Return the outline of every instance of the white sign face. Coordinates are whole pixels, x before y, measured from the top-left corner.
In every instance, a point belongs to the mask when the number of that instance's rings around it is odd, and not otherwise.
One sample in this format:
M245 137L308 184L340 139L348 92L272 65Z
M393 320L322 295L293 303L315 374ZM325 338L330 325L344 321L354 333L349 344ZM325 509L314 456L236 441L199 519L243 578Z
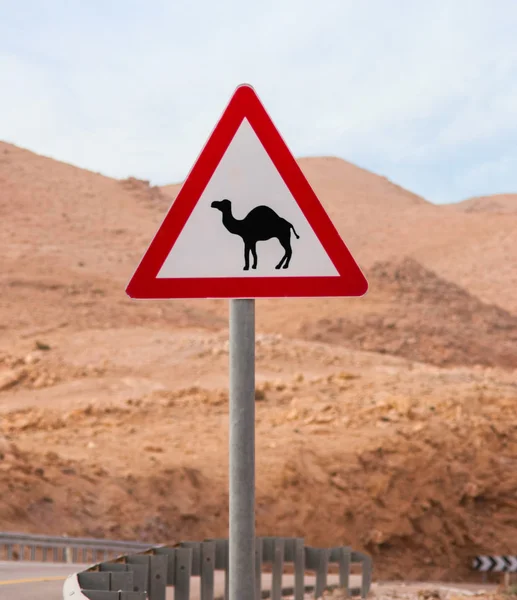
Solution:
M338 272L261 143L245 117L158 273L157 278L310 277L327 276L339 276Z
M252 87L242 84L237 88L127 286L126 293L132 298L233 298L352 297L366 294L368 283L276 128Z

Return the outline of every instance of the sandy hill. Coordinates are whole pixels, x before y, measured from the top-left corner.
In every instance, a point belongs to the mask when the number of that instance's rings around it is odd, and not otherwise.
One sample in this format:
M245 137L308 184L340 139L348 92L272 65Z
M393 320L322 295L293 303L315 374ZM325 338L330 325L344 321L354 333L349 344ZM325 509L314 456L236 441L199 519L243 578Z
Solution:
M416 358L438 365L480 364L513 367L517 361L514 347L516 322L511 313L515 302L508 282L517 276L517 261L508 260L509 280L501 280L500 271L489 270L506 247L510 260L517 249L495 244L508 228L509 217L449 213L382 178L337 158L303 159L300 164L371 280L370 292L362 299L264 300L259 303L258 322L261 330ZM136 179L114 180L4 144L0 148L0 202L6 216L1 223L4 264L1 277L9 293L0 299L0 309L8 326L5 337L60 328L75 330L163 322L170 327L199 326L214 329L226 326L226 302L189 301L138 303L128 300L122 290L176 193L179 186L155 187ZM481 243L472 239L482 230L487 250L477 263L471 259L465 264L456 256L467 247L478 254ZM481 282L476 278L469 287L459 284L470 272L482 273L483 294L475 295ZM427 235L436 222L436 235ZM400 243L406 235L412 242ZM412 227L401 227L412 220Z
M509 214L517 214L517 194L496 194L496 195L476 197L470 198L461 202L451 205L451 207L469 213L481 212L484 213Z
M0 144L0 208L6 216L0 224L2 250L10 260L33 260L36 254L43 260L66 269L79 269L127 281L164 215L179 186L152 187L145 182L134 179L118 181L40 156L8 144ZM434 205L378 176L336 158L310 158L300 160L301 166L346 242L362 267L366 268L381 260L397 260L410 256L443 277L466 288L486 302L495 303L512 311L517 311L517 301L513 290L517 285L517 250L513 239L517 224L517 214L481 214L447 210Z
M344 542L374 554L377 575L387 578L468 577L467 558L473 553L512 553L515 536L515 424L508 417L516 403L515 372L517 361L516 247L513 241L517 217L511 214L477 213L436 206L378 176L335 158L300 159L300 164L370 281L370 292L362 299L260 300L257 311L257 521L261 534L304 535L309 543L333 546ZM139 179L114 180L0 142L0 484L10 491L0 498L0 529L146 539L156 541L227 535L227 303L223 301L133 302L125 296L124 287L178 191L178 186L154 187Z
M20 261L20 265L33 264L36 258L42 264L61 267L67 275L85 268L91 273L127 278L155 226L153 211L147 206L146 199L140 199L138 184L134 191L130 183L124 183L44 157L5 143L0 143L0 207L3 217L0 226L2 237L0 248L9 260ZM139 247L132 256L128 258L127 251L133 246ZM152 201L152 191L146 193Z

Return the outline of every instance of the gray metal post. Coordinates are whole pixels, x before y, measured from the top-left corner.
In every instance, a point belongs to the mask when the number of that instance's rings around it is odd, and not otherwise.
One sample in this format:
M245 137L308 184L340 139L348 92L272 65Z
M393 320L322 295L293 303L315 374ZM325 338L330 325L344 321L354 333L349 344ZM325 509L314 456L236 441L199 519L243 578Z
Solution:
M229 600L254 600L255 588L255 299L231 299L230 304L229 343L230 381L229 418Z

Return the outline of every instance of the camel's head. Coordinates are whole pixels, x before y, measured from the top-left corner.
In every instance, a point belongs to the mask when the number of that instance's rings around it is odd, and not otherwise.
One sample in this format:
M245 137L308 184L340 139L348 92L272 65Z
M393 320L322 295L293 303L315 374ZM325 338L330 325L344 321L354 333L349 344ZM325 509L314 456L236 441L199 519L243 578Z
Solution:
M227 199L225 199L218 201L214 201L211 203L211 207L219 210L223 213L226 212L231 211L231 201Z

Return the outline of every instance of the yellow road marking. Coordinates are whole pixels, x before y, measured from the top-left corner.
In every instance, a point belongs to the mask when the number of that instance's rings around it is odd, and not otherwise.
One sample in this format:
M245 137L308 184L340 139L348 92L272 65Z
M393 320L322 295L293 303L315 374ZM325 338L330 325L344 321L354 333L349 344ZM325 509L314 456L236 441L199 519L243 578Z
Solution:
M35 583L48 581L52 581L65 580L67 576L47 576L49 577L35 578L31 578L12 580L0 581L0 586L3 585L19 584L26 583Z

